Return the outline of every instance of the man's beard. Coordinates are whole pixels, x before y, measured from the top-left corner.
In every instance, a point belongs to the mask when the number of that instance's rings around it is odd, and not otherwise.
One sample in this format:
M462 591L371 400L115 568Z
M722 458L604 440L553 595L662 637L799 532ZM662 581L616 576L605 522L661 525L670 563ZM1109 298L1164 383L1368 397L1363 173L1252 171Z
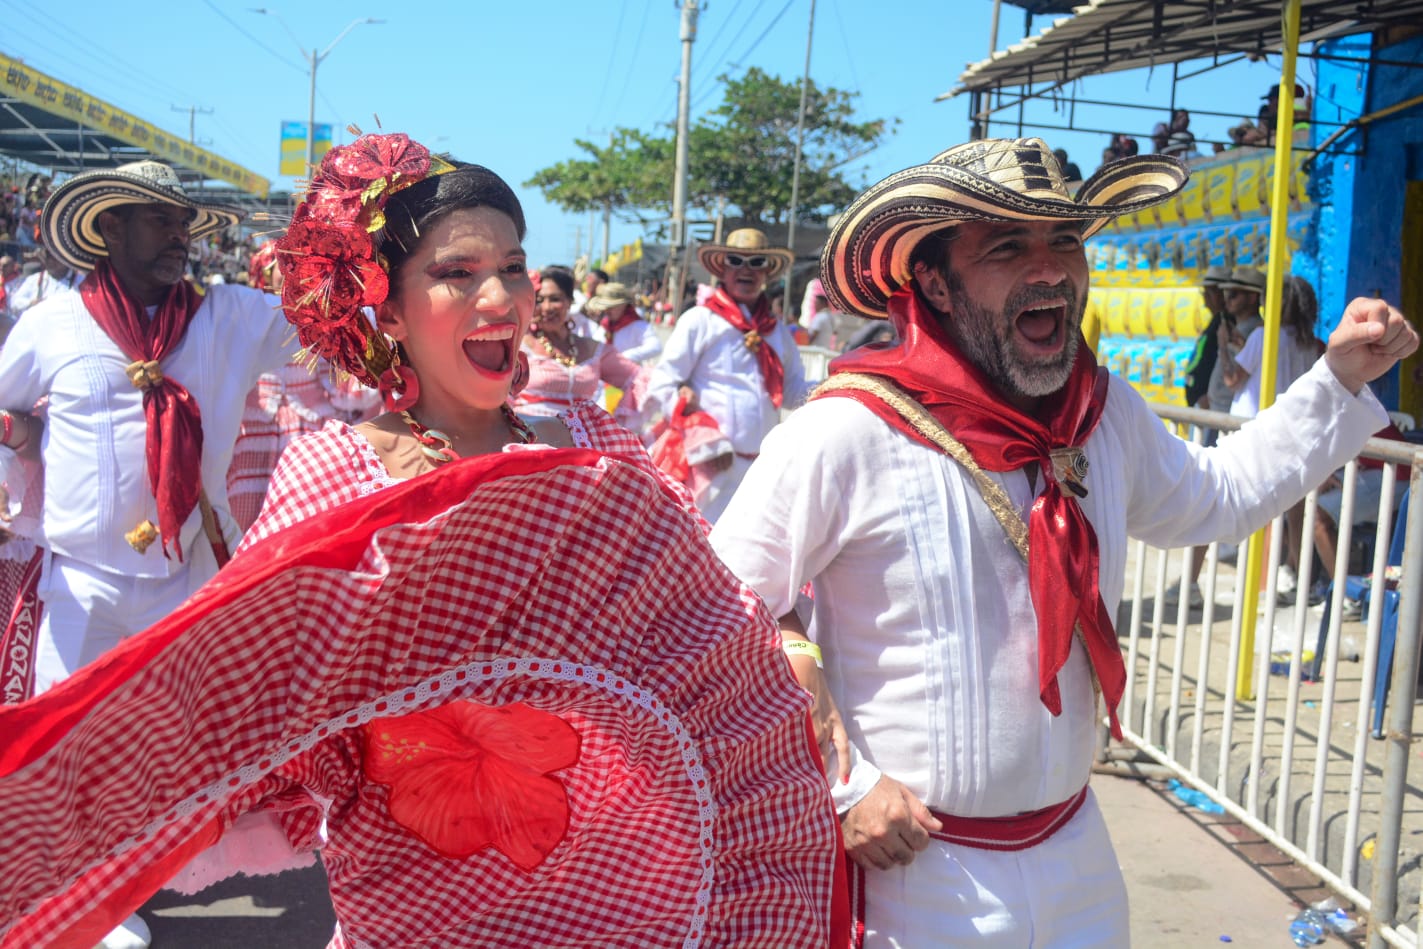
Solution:
M969 360L1007 395L1018 398L1038 398L1058 392L1066 383L1071 373L1080 339L1080 325L1085 302L1079 299L1075 288L1069 282L1057 287L1026 286L1010 295L1000 312L991 312L967 296L957 272L950 271L947 276L947 289L950 295L950 314L943 322L948 334ZM1033 304L1058 298L1065 300L1064 344L1057 354L1042 360L1026 360L1013 345L1012 336L1017 315Z

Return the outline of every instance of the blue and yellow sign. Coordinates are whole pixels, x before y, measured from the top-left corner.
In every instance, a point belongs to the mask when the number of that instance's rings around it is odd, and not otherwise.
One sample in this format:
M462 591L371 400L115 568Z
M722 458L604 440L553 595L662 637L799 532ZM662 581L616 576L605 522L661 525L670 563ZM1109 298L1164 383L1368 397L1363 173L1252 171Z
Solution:
M281 135L279 175L288 176L304 176L308 174L307 155L307 123L302 121L283 121ZM312 164L319 163L322 157L332 146L332 125L328 123L316 123L314 127Z
M271 187L268 180L234 163L163 130L78 89L57 80L13 58L0 54L0 68L4 71L3 92L19 101L143 149L162 160L200 172L210 178L225 181L248 193L266 198Z

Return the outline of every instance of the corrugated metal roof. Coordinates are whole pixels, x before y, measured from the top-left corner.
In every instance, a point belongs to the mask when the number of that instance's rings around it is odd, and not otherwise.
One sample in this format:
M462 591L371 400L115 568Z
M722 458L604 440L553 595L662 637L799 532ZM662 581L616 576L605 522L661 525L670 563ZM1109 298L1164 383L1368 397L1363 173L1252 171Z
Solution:
M959 77L959 85L937 98L941 101L966 92L997 88L1066 83L1080 77L1211 57L1279 51L1282 43L1281 0L1092 0L1038 33L969 66ZM1423 0L1302 0L1301 42L1371 31L1388 26L1416 26L1423 21Z

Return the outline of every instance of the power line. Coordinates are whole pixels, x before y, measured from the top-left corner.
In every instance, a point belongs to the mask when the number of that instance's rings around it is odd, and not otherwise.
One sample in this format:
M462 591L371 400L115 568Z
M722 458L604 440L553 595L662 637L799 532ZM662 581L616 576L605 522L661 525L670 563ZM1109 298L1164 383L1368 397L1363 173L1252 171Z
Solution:
M700 89L703 84L709 84L708 89L714 89L720 82L719 73L724 72L727 65L725 58L734 42L744 34L762 8L754 5L739 26L733 31L727 34L728 42L718 55L711 52L716 40L708 46L707 55L699 58L697 66L706 69L699 81L694 75L693 88ZM722 26L729 24L740 4L739 0ZM707 98L703 94L693 106L698 105ZM716 38L720 38L720 32Z
M608 64L597 100L599 108L594 117L601 118L601 114L605 106L607 89L613 70L618 66L617 51L621 41L622 26L627 7L627 3L619 3L618 8L618 17L614 31L614 44L608 60Z
M89 81L96 78L94 71L98 67L104 85L114 91L128 90L142 105L128 109L136 114L145 111L155 114L161 110L158 100L181 99L191 94L191 89L186 90L157 79L152 70L139 67L118 58L110 50L72 29L64 35L69 48L62 52L13 28L13 20L9 31L30 46L50 54L56 62L72 68L71 74L78 83L89 85ZM248 144L250 136L236 133L219 121L213 120L231 138L231 143L218 146L225 155L236 155L250 164L257 164ZM48 31L54 23L36 17L29 6L4 1L3 6L18 15L37 22ZM82 61L70 58L69 53L77 53L88 58ZM111 91L106 93L106 98L115 98Z
M736 39L743 35L761 8L754 5L739 26L731 32L727 30L741 5L741 0L737 0L708 43L703 54L697 57L693 67L692 88L700 88L703 83L710 82L714 84L717 72L722 68L721 60L729 50ZM728 40L724 48L717 53L717 44L724 35ZM664 116L663 124L670 122L675 115L675 101L672 113ZM698 77L698 70L710 69Z
M637 37L634 44L631 62L636 64L641 50L644 31L649 15L652 0L645 0L642 18L639 23ZM634 68L624 69L623 83L613 107L609 111L613 121L616 121L617 111L623 101L632 77L638 71Z
M724 35L728 38L728 48L745 29L754 17L758 8L754 7L748 14L747 18L736 31L728 33L727 28L735 18L737 12L741 7L743 0L736 0L730 12L720 23L716 32L706 45L706 53L698 62L698 66L717 62L715 51ZM696 79L697 68L694 66L694 84Z
M304 65L300 65L278 53L267 45L219 8L210 0L205 0L205 4L216 14L240 33L266 52L286 65L304 74L307 70Z
M849 67L854 84L857 92L863 88L855 67L852 52L843 23L837 0L832 0L830 5L835 16L837 26L844 50L845 62Z
M115 80L114 72L127 73L130 80L137 80L146 88L140 95L156 99L161 98L167 100L188 95L187 91L156 81L151 73L124 62L78 34L69 34L70 46L87 43L92 51L70 50L60 51L10 25L9 32L24 41L28 47L33 47L49 54L57 62L68 66L77 74L87 79L94 75L95 67L108 72L103 76L106 83L134 90L139 87ZM45 29L52 30L53 21L37 20L30 9L6 3L10 10L32 20ZM70 59L69 52L77 52L89 58L85 60Z
M738 67L745 62L776 25L782 17L790 8L796 0L787 0L787 2L780 10L763 31L741 55L738 59L730 62L731 66ZM693 104L693 111L719 86L724 84L724 78L719 76Z

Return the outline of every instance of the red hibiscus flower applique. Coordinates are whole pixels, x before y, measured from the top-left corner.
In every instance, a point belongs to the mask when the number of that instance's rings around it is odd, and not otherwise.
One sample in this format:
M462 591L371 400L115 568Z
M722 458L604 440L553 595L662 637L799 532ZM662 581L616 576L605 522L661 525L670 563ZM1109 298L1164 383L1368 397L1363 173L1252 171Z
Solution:
M488 847L496 850L525 872L538 867L568 833L569 799L563 783L549 774L577 763L580 744L578 733L560 717L519 703L495 707L467 700L400 717L373 721L364 728L364 772L368 779L389 789L388 807L394 820L441 855L462 860Z

